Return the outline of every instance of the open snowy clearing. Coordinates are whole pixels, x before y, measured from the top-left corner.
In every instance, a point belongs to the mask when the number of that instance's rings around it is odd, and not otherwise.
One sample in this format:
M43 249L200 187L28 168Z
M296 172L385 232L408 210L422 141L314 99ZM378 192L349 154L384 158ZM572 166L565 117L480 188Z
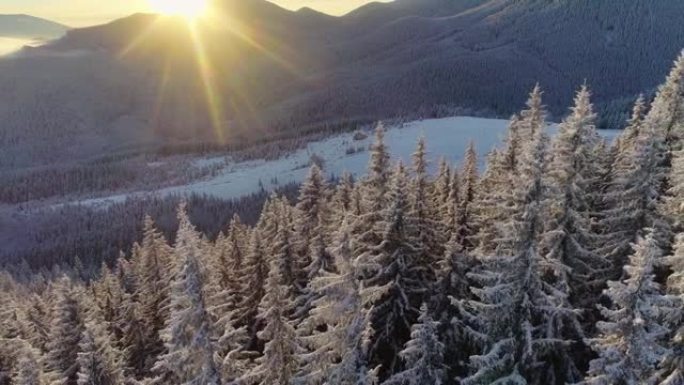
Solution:
M374 139L373 132L367 132L367 138L360 140L354 140L354 133L345 133L319 141L310 143L306 147L280 159L268 161L260 160L241 162L230 162L224 157L200 158L195 161L198 165L225 163L225 165L215 177L181 186L176 186L149 192L130 193L101 198L72 202L78 204L105 207L110 204L124 201L131 197L203 194L224 199L238 198L259 191L263 188L269 191L283 185L293 182L300 182L306 177L312 156L316 155L324 160L324 171L330 177L338 176L347 171L354 175L359 175L365 172L369 156L368 150ZM459 164L468 145L472 140L480 157L480 165L483 166L485 155L503 140L509 122L507 120L466 117L452 117L448 118L417 121L387 128L386 142L394 160L401 159L408 164L420 136L425 137L433 170L436 169L438 159L442 157L455 164ZM602 130L602 135L612 142L619 130ZM550 132L556 130L552 125Z

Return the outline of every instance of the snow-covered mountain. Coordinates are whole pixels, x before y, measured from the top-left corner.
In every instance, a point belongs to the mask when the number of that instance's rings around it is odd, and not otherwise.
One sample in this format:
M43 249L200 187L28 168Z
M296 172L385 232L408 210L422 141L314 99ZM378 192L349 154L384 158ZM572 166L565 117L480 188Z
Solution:
M221 11L195 32L202 42L204 63L211 63L212 108L208 108L205 80L200 79L195 42L184 23L151 15L137 15L98 27L73 30L48 48L29 50L21 57L0 64L0 116L6 133L0 140L3 166L12 168L88 160L95 155L146 151L181 143L234 143L274 136L295 136L317 130L369 122L394 117L434 117L465 113L495 115L506 118L521 106L528 91L538 81L545 90L545 102L557 120L567 112L575 88L586 80L590 84L603 123L622 124L637 93L655 89L684 43L684 2L677 0L553 0L407 0L369 5L342 17L332 17L307 9L294 13L263 0L218 0ZM211 114L217 107L222 113L218 117ZM40 75L50 67L50 76ZM74 148L74 141L86 144Z

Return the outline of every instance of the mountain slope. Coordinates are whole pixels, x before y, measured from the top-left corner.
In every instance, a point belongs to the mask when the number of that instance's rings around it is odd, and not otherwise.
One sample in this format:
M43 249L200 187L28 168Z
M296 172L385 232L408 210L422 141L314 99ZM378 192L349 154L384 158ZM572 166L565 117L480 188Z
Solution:
M413 0L371 4L338 19L309 10L290 12L263 0L215 0L222 11L193 30L177 20L141 14L102 26L72 31L49 47L26 51L23 56L0 64L0 88L21 96L0 99L0 117L6 124L0 143L5 167L21 167L64 160L83 160L95 154L143 150L162 145L202 142L235 143L397 116L427 117L465 111L505 116L519 109L529 89L538 81L546 91L545 101L556 118L564 114L577 86L587 80L600 107L610 104L618 114L638 92L654 88L663 78L676 54L684 45L684 1L669 0ZM29 69L51 66L51 77L31 79ZM83 139L85 145L54 146L54 142ZM15 72L24 74L19 88ZM97 66L84 64L96 59ZM27 146L35 156L27 157ZM613 123L623 118L616 113Z
M58 23L43 19L27 15L0 15L0 37L4 37L28 39L41 39L41 40L57 38L63 36L68 29L68 27Z

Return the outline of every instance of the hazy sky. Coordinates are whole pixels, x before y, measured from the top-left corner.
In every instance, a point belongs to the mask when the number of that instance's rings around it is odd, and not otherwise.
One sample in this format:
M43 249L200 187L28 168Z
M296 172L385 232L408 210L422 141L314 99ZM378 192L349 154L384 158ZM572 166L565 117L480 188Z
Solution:
M0 14L6 14L23 13L48 18L74 26L80 26L100 23L137 12L150 11L146 0L0 0ZM332 14L342 14L372 0L270 0L286 8L298 9L303 6L308 6Z

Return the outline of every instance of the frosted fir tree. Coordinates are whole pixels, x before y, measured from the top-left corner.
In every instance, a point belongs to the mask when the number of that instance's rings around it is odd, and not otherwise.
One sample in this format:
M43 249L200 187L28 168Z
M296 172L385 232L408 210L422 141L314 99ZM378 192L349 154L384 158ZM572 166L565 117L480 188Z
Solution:
M152 367L158 356L161 351L157 352L152 342L149 337L151 333L145 329L146 325L146 321L143 317L140 302L136 301L132 295L126 294L121 305L121 310L118 318L116 322L122 334L120 339L114 338L114 342L113 346L121 352L128 375L137 379L141 379L149 375Z
M247 246L245 240L248 232L236 214L232 219L226 236L217 238L215 247L216 257L215 262L219 265L214 267L212 295L208 300L209 305L207 310L211 316L214 332L218 337L218 342L215 347L214 357L221 373L221 377L224 382L229 382L240 376L247 368L250 354L247 350L250 343L250 336L247 326L242 318L244 314L240 306L248 295L244 288L251 283L246 281L246 262Z
M156 229L152 217L145 217L144 233L140 258L138 285L135 295L137 303L129 303L124 312L131 320L138 314L140 326L129 322L127 353L129 357L129 365L135 369L135 375L139 378L148 374L158 357L164 350L164 344L160 336L160 332L164 327L169 314L168 307L170 299L170 288L174 265L173 249L169 246L164 236ZM142 333L142 339L140 343L135 342L138 338L137 333Z
M672 225L674 230L679 232L684 231L684 149L683 149L673 153L672 163L672 167L669 174L669 178L670 188L665 199L664 212Z
M616 142L616 154L613 166L613 173L619 174L624 167L628 168L631 162L637 147L637 142L645 132L646 126L644 121L647 108L645 100L643 95L639 95L633 107L631 117L627 122L627 126L618 138Z
M658 385L675 385L684 384L684 234L679 234L676 239L673 255L669 256L665 258L665 263L669 266L671 273L666 282L668 297L674 305L670 309L666 309L665 320L671 331L669 349L659 366L659 369L655 377Z
M564 384L578 379L579 374L571 359L569 350L573 343L573 338L581 339L581 328L577 320L579 312L569 306L566 292L553 281L547 281L548 276L558 275L566 269L558 260L542 258L537 248L537 239L541 228L544 187L542 180L545 168L546 149L543 131L539 131L521 163L520 181L515 188L514 194L517 214L504 224L504 237L496 241L505 252L487 260L481 270L469 275L478 283L472 290L478 300L468 302L471 326L467 325L470 334L478 337L485 346L483 354L471 356L471 373L460 382L465 385L478 384Z
M54 385L77 385L78 362L77 357L80 348L79 344L84 327L84 314L79 301L80 293L68 278L62 278L55 286L56 297L53 310L46 355L44 359L45 367L48 372L49 384Z
M375 143L371 147L367 176L361 181L358 194L360 206L360 211L353 223L354 255L362 255L370 253L372 248L380 242L382 229L379 223L382 219L383 212L387 205L388 193L388 187L390 179L389 155L388 150L384 142L384 126L380 123L376 129Z
M40 356L39 352L28 344L22 344L20 351L17 354L17 361L12 376L12 385L45 385L46 383L40 362Z
M447 376L444 381L445 384L453 384L456 378L466 374L467 365L470 355L476 353L477 343L476 339L469 335L467 327L470 318L465 313L462 305L473 298L470 288L473 283L468 278L468 274L476 266L474 258L464 251L462 246L457 243L455 233L446 245L443 258L439 264L438 280L433 291L429 304L429 309L439 324L438 331L439 340L445 344L445 363L447 370Z
M269 264L265 250L265 246L262 242L261 233L260 229L253 229L251 233L250 241L245 261L244 278L246 283L245 290L245 294L235 313L239 316L237 322L237 326L247 326L249 337L251 341L246 348L249 350L258 350L259 344L257 337L257 333L260 329L261 323L257 318L259 306L265 294L264 283L269 275Z
M289 222L286 217L281 217L273 246L273 260L278 266L279 271L282 276L283 284L289 287L291 291L290 294L293 298L299 295L305 289L301 286L305 281L304 273L298 263L299 261L295 250L292 230Z
M288 315L291 311L293 305L288 284L280 263L274 259L271 263L265 289L266 293L260 304L258 319L265 325L263 330L258 332L258 338L265 342L263 355L255 360L256 366L235 380L234 384L287 385L292 383L297 367L296 356L300 348L295 330L288 319Z
M478 193L479 174L478 169L478 160L476 150L473 142L471 142L466 152L463 167L460 174L461 178L460 203L457 220L457 237L456 241L463 246L466 251L472 250L475 246L473 238L476 233L474 222L474 202Z
M439 323L433 320L428 311L427 305L424 304L421 308L421 314L418 320L418 323L413 326L411 332L411 338L406 344L405 349L400 352L400 356L404 362L405 370L395 374L383 383L383 385L418 385L429 384L440 385L444 384L446 372L444 362L444 353L445 349L444 345L438 338L438 330Z
M444 239L448 240L457 234L458 226L458 220L460 219L461 193L460 178L457 170L453 170L451 177L446 203L441 209L444 216L443 221Z
M105 323L103 317L92 314L83 332L80 343L80 350L78 354L78 385L119 385L125 383L123 359L123 354L112 345L111 337L103 326ZM94 314L99 314L99 311L93 311Z
M662 340L668 335L668 330L659 319L664 309L671 307L671 302L662 294L660 286L654 281L654 265L661 256L661 252L651 232L634 246L634 252L625 268L626 278L622 281L610 281L605 292L613 304L609 307L599 307L606 320L596 323L600 335L590 341L592 348L598 353L599 357L591 361L588 374L583 384L592 385L627 384L648 384L655 374L657 366L668 352Z
M424 138L421 138L418 143L417 148L413 156L413 167L415 175L411 184L409 200L410 200L410 215L415 221L415 236L421 248L418 252L419 263L423 264L428 275L426 279L434 282L435 272L434 266L440 259L443 254L445 240L442 239L443 235L440 227L441 223L437 219L436 209L432 204L430 197L432 184L429 178L427 169L428 167L426 147Z
M243 299L246 282L245 277L245 236L246 230L236 214L232 219L226 236L219 235L214 246L214 258L211 263L209 274L210 280L207 299L207 309L212 319L217 335L225 337L216 352L217 356L224 357L233 350L239 348L239 344L248 342L246 330L237 326L240 317L239 306ZM222 357L221 362L226 362Z
M487 156L486 168L483 173L475 199L471 206L473 226L477 229L476 235L472 237L475 248L472 253L480 258L485 259L494 254L494 250L496 246L494 241L499 235L499 229L500 207L503 203L508 193L506 184L507 176L504 166L504 161L501 152L497 149L493 149Z
M355 186L353 177L349 172L345 171L342 174L331 199L330 210L334 219L329 222L329 231L333 231L342 221L346 216L346 215L352 208L352 203Z
M34 294L29 299L30 303L25 312L25 323L27 330L28 342L41 353L47 352L46 346L48 339L50 324L49 311L49 305L42 295Z
M359 256L363 268L374 272L364 282L365 287L373 287L382 291L372 303L371 313L372 331L372 343L370 353L371 366L381 366L381 379L399 370L401 366L398 355L404 344L410 338L410 327L418 318L420 305L424 300L430 285L429 273L419 258L419 252L422 248L415 236L415 218L411 216L410 207L407 195L407 176L404 167L400 164L394 174L389 199L389 206L383 213L382 222L379 223L382 229L380 242L372 248L372 253L364 254Z
M326 218L328 192L328 188L322 170L315 164L310 167L309 173L306 179L302 184L300 188L297 204L295 208L294 229L294 248L297 255L297 263L303 268L307 266L311 263L311 257L309 254L311 247L311 243L318 230L320 225L319 221Z
M215 249L215 259L211 268L213 270L212 279L212 284L217 300L223 305L230 303L234 305L240 302L242 298L244 287L242 272L244 267L245 252L245 228L239 216L237 214L232 218L227 232L225 236L220 235L216 242ZM214 301L213 297L210 302Z
M295 380L295 384L358 384L369 375L366 365L365 348L365 333L369 329L368 312L365 308L359 279L360 273L352 254L350 216L343 221L334 238L333 244L329 251L336 261L336 270L322 274L311 282L311 288L320 295L314 302L309 317L300 324L297 330L307 351L299 354L298 360L301 366Z
M101 275L99 280L93 283L94 301L97 306L101 310L103 321L107 322L110 333L118 340L122 339L123 334L122 330L124 326L119 323L121 316L122 307L126 294L118 277L109 269L107 265L103 263L101 269Z
M528 140L532 140L538 131L545 129L547 112L545 107L543 104L543 92L539 84L536 84L532 91L530 93L526 105L527 108L520 112L520 120L518 125L518 133L523 142L528 142Z
M652 228L661 245L665 245L670 237L668 224L661 216L659 211L661 203L660 189L665 180L665 176L657 149L657 137L651 132L643 132L636 140L629 159L622 159L619 168L614 168L614 180L609 192L604 194L603 198L609 205L608 209L603 212L599 225L602 231L600 246L594 251L611 260L617 271L611 276L616 279L620 277L621 271L632 250L631 243L635 242L644 228Z
M492 151L488 157L487 168L484 172L473 210L478 234L472 238L477 247L476 254L482 258L486 258L495 252L495 240L502 236L500 224L517 213L511 211L515 208L511 187L519 183L517 179L522 158L538 132L545 130L546 122L546 112L542 102L542 91L537 84L530 94L527 104L527 108L512 117L508 127L506 139L503 148ZM542 140L549 140L546 136Z
M161 334L166 350L159 358L153 368L154 378L152 384L164 384L173 383L193 385L220 385L220 374L214 362L214 347L211 339L212 323L206 309L200 263L200 240L187 215L185 204L181 204L178 211L179 227L174 253L178 259L184 261L181 269L175 278L171 290L170 314L165 327Z
M521 154L524 150L520 131L521 129L521 118L517 115L513 115L510 120L507 131L507 135L501 153L504 169L508 172L509 180L514 180L516 175L518 172L518 165Z
M673 67L664 84L659 87L657 94L652 104L652 107L646 119L646 125L657 132L664 144L662 149L665 159L664 166L669 167L671 154L676 151L682 150L682 140L684 137L684 50L676 60Z
M328 246L326 242L326 229L325 222L321 217L318 227L315 232L315 234L310 243L310 249L309 253L311 262L305 269L307 281L307 285L300 296L296 299L294 318L297 320L301 320L307 317L315 301L321 294L312 286L312 282L318 277L334 271L335 267L334 260L328 250Z
M375 141L371 148L367 177L363 180L365 205L368 211L375 212L381 211L385 206L385 201L390 179L390 156L387 147L384 142L384 135L385 129L383 125L379 124L376 129L375 134Z
M551 151L553 158L548 168L548 178L546 182L551 188L546 205L548 219L544 224L544 232L541 246L548 259L558 261L569 268L563 281L569 283L571 300L574 306L582 308L592 308L595 297L603 286L611 265L608 260L593 251L596 239L591 224L593 210L592 203L596 197L597 192L593 183L598 174L597 166L598 162L596 150L600 143L595 127L596 115L593 111L588 88L584 85L575 97L575 104L570 115L563 121L554 140Z
M447 207L452 181L452 170L446 159L443 156L439 161L438 172L432 193L432 205L441 212Z

